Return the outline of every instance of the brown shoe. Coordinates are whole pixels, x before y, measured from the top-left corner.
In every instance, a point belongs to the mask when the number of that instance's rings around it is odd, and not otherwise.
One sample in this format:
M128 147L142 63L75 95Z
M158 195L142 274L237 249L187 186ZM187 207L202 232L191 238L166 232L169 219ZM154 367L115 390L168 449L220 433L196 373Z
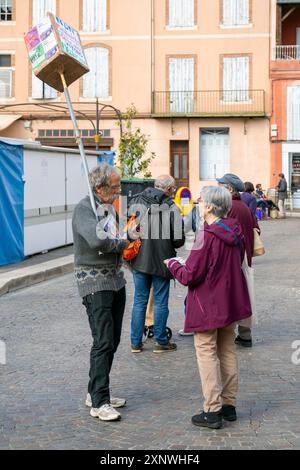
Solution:
M155 344L153 351L154 353L158 353L169 352L175 351L177 350L177 346L176 343L172 343L170 342L165 345Z

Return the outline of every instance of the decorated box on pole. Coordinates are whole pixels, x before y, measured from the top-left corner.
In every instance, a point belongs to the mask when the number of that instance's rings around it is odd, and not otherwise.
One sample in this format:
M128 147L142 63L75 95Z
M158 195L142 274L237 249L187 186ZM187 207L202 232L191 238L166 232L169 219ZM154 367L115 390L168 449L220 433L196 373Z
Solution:
M89 71L89 69L81 42L79 34L76 30L52 13L47 13L47 16L43 22L33 27L25 36L25 41L34 74L45 83L60 92L64 92L64 88L59 71L63 72L67 87Z

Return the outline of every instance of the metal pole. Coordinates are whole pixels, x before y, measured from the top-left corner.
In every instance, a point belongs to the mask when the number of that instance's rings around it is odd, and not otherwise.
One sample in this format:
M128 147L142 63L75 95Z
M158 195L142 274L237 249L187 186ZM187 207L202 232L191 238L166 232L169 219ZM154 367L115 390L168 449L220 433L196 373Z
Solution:
M98 153L99 149L99 100L97 96L96 103L96 150Z
M96 217L97 217L97 212L95 200L94 195L89 182L89 170L82 139L81 138L80 130L79 130L77 122L69 92L64 75L62 71L59 72L61 78L64 89L64 92L66 100L75 131L76 139L79 149L82 163L84 170L88 186L89 193L91 205Z

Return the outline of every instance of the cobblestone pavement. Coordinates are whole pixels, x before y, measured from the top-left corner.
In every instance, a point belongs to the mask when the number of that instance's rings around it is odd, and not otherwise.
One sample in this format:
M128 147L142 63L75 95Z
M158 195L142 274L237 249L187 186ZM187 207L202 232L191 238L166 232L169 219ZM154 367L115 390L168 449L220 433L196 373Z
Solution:
M147 342L145 350L140 356L131 354L129 347L130 308L133 296L131 277L128 272L128 300L122 341L116 358L111 378L113 394L127 398L129 404L122 412L122 422L105 423L92 419L84 405L88 372L89 352L91 341L86 314L78 298L72 274L2 297L0 301L1 309L0 339L7 344L7 365L0 367L0 449L8 449L206 449L300 449L300 366L292 363L292 343L300 338L300 253L300 221L296 219L262 222L267 254L255 260L259 321L254 331L255 344L252 350L239 349L240 381L238 412L239 418L236 423L225 423L223 429L217 431L195 428L190 421L191 416L201 408L201 390L192 337L177 338L177 331L182 325L185 289L179 286L172 287L170 305L171 313L169 323L178 344L178 351L159 356L153 354L151 341Z

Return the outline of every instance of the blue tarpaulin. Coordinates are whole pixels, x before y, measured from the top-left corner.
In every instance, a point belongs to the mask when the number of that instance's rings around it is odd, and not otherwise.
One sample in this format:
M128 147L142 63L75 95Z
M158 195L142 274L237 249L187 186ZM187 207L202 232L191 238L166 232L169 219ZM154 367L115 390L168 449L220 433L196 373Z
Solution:
M106 163L112 166L114 166L115 159L116 155L116 152L114 151L100 151L99 154L98 158L97 156L98 163Z
M11 145L0 141L0 265L5 265L19 262L24 259L24 193L23 170L23 146Z

